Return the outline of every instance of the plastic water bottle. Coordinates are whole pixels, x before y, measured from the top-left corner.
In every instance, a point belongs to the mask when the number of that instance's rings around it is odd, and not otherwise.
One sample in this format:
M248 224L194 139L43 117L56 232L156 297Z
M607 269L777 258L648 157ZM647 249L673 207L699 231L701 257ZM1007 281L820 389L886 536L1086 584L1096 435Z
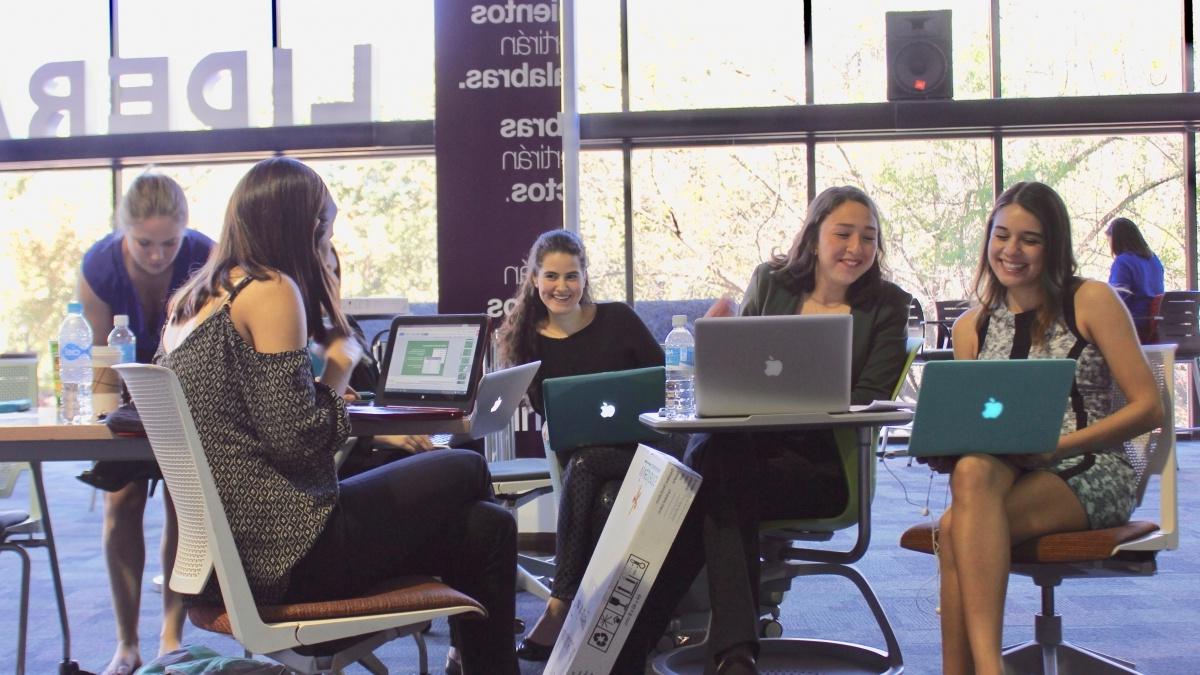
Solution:
M673 315L672 320L673 329L666 338L665 345L666 379L664 417L670 418L691 417L695 413L694 390L695 344L693 336L686 327L687 317L683 315Z
M70 302L68 306L68 312L60 327L58 338L60 355L60 377L62 385L62 404L60 410L60 417L63 422L70 424L85 424L91 422L92 410L92 388L93 376L91 362L91 350L93 335L91 328L82 314L82 305L78 302Z
M129 327L129 316L124 314L118 314L113 317L114 327L107 337L108 346L118 348L120 355L119 363L136 363L136 337Z

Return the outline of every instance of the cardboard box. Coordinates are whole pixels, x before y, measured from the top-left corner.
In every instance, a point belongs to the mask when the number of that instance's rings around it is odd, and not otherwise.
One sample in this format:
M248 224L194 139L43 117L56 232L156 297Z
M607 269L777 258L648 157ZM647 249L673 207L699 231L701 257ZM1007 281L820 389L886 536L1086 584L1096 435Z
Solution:
M701 482L701 477L676 459L640 444L620 490L544 672L548 675L608 675L656 578Z

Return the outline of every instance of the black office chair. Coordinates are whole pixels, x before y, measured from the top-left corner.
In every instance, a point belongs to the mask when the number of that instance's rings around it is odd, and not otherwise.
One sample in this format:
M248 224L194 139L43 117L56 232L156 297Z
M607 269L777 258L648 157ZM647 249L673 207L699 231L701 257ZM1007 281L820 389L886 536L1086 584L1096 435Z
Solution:
M936 349L952 349L951 329L953 321L963 314L970 306L970 301L963 299L958 300L940 300L935 302L937 326L935 345Z
M1177 363L1186 363L1191 371L1196 392L1200 394L1200 291L1169 291L1163 294L1158 310L1154 326L1157 344L1176 344L1175 358ZM1184 418L1180 426L1180 430L1195 431Z

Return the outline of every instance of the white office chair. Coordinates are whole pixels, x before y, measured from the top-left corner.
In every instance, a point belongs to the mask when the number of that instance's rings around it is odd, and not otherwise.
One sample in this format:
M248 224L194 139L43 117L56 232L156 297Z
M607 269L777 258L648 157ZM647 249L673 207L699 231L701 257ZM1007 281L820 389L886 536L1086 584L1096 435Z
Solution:
M179 541L174 569L170 573L170 588L184 594L200 594L215 568L225 606L191 606L188 616L196 626L235 637L248 652L265 655L302 674L336 672L357 661L373 673L388 672L372 653L379 645L408 633L417 641L421 673L428 673L427 655L421 631L427 621L444 616L485 613L483 607L473 599L429 577L405 577L394 579L372 594L338 601L274 605L256 605L199 437L179 381L172 371L153 365L129 364L116 366L136 402L149 439L175 504L179 528Z
M30 481L28 510L0 510L0 551L10 551L18 555L21 561L19 620L16 674L24 673L30 585L31 560L25 548L43 545L44 540L36 535L42 535L40 506L37 499L36 485ZM29 464L21 462L0 463L0 499L7 499L11 496L21 474L29 469Z

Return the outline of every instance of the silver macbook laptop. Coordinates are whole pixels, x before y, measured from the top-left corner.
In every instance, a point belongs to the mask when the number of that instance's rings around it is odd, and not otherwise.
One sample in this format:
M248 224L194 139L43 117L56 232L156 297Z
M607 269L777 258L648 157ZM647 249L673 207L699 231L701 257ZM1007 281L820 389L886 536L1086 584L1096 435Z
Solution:
M793 315L753 317L705 318L696 320L696 349L695 392L697 416L704 417L843 412L849 410L851 369L852 319L850 315Z
M540 366L540 360L529 363L484 374L479 384L474 407L468 418L467 428L471 437L478 438L502 429L508 425Z

